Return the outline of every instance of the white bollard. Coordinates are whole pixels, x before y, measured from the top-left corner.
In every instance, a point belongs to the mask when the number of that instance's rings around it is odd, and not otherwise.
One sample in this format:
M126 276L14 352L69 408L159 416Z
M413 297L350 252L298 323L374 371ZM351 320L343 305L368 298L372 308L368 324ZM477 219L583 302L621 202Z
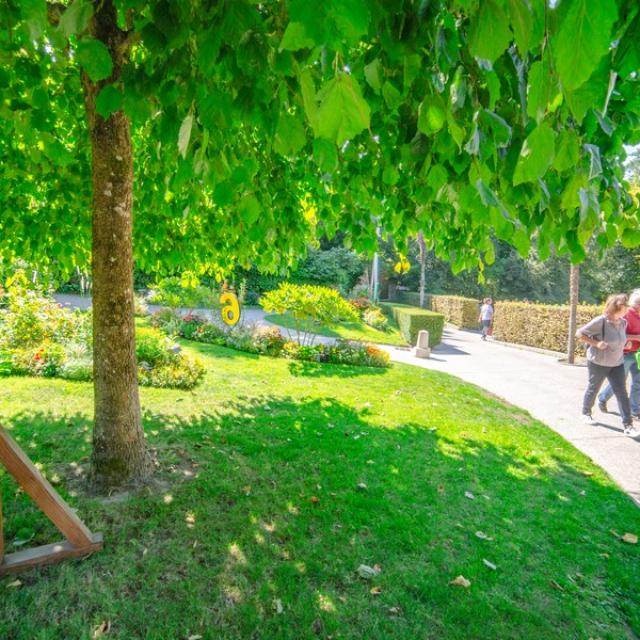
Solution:
M420 358L430 358L429 336L429 332L425 330L420 330L418 336L416 345L413 350L413 356Z

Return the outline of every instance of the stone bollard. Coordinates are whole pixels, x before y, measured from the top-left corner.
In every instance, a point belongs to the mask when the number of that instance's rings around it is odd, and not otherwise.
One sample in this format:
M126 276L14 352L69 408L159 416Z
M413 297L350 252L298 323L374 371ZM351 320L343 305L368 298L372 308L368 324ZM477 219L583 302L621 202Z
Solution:
M413 356L420 358L430 358L429 336L429 332L425 330L421 330L418 335L416 347L414 347L413 352Z

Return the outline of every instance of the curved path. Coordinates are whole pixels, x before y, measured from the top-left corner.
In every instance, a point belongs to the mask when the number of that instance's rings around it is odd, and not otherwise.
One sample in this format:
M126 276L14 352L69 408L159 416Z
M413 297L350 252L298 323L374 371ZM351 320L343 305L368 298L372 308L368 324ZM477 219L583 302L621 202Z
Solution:
M623 435L620 418L617 413L603 414L594 408L594 417L598 422L598 426L588 426L580 421L581 403L587 379L586 367L562 365L554 355L515 348L493 341L482 342L478 333L446 326L441 344L432 350L432 356L428 359L415 358L409 349L379 345L390 353L393 361L445 372L481 387L512 404L527 410L534 417L549 426L605 470L640 507L640 437L636 440ZM246 309L243 313L243 322L269 326L261 309ZM65 305L83 308L90 306L90 299L69 295L55 295L56 299ZM617 402L613 398L609 403L610 410L617 412ZM333 342L332 338L317 336L316 341ZM210 316L210 312L200 310L201 314Z

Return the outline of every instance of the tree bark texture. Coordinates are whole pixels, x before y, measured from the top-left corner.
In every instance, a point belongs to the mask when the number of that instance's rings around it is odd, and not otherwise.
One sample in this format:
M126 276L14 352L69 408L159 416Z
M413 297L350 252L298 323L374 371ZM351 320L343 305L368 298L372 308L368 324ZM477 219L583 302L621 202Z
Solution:
M419 247L420 271L419 294L419 304L421 308L425 308L425 298L426 276L426 245L423 233L420 231L417 235L417 240Z
M570 280L569 303L570 308L568 333L567 360L569 364L574 364L575 358L576 338L575 334L577 329L576 324L577 309L579 293L579 265L572 264L570 268Z
M117 79L121 71L123 59L122 43L125 35L117 26L115 9L111 0L96 2L92 33L108 47L114 63L113 75L108 80L94 83L83 73L83 83L92 150L93 209L92 216L93 336L95 417L93 439L92 480L101 489L142 481L150 473L151 465L142 427L138 389L134 315L132 229L133 162L129 119L122 110L104 119L96 113L95 100L102 86Z

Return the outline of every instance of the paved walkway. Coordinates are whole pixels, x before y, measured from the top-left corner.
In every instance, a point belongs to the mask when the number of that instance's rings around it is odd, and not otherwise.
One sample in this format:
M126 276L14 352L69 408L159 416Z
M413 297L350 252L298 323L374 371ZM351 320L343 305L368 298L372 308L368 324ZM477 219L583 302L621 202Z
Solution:
M477 333L446 326L442 343L433 350L430 359L418 359L407 349L385 346L393 361L445 372L482 387L512 404L527 410L534 417L549 426L600 466L640 505L640 441L624 436L619 416L615 414L601 414L596 408L593 415L600 424L590 427L580 421L581 403L587 380L586 367L561 364L554 356L522 349L515 349L490 340L483 343ZM244 309L243 321L266 326L270 324L264 320L265 314L261 309ZM66 305L84 308L90 305L90 299L67 295L56 295L57 300ZM613 399L608 403L611 410L617 410L617 402ZM333 342L332 338L318 336L316 341Z

